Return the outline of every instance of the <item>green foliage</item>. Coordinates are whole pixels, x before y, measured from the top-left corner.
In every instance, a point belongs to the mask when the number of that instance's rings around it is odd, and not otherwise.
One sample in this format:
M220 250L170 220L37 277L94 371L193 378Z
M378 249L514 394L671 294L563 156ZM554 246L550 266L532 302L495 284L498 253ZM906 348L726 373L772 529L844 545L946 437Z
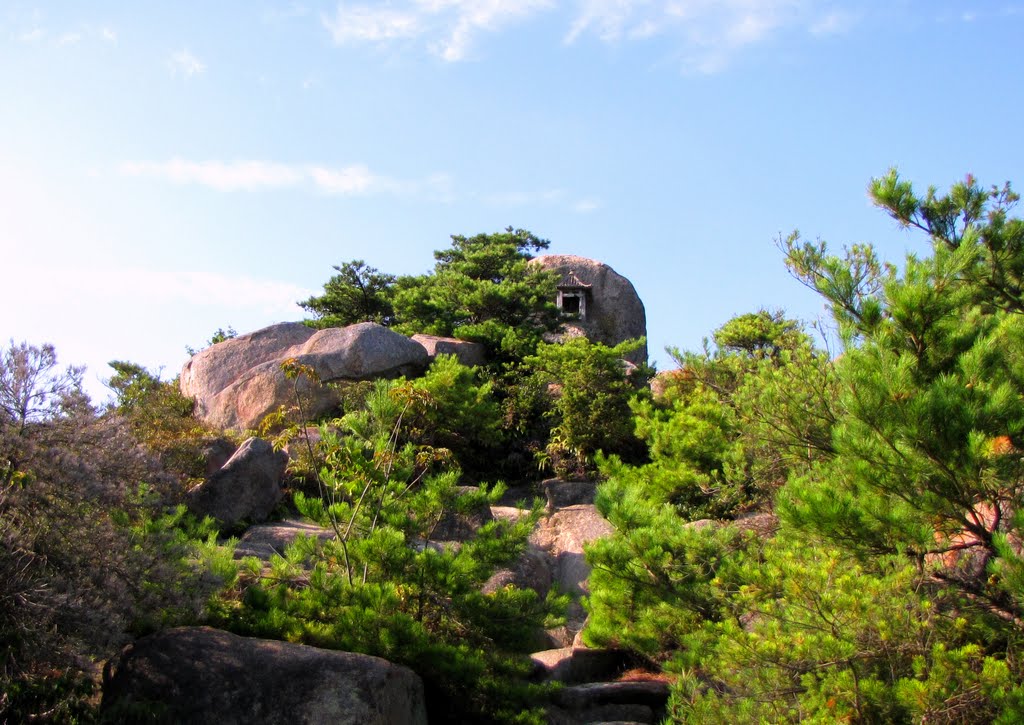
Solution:
M7 721L39 719L44 713L64 721L88 721L93 670L90 663L110 656L131 637L164 625L195 621L218 580L206 573L200 551L213 532L171 505L177 483L139 444L124 418L111 415L97 416L81 396L75 377L56 372L52 348L21 345L5 352L0 375L21 405L5 405L0 412L0 447L5 453L6 477L0 486L0 666L0 719Z
M476 420L487 423L478 435L496 430L497 410L472 370L442 357L423 381L377 381L368 392L365 407L321 427L315 447L319 492L317 496L295 495L299 512L335 533L329 540L303 538L272 562L269 574L254 568L238 602L225 602L221 611L225 625L240 632L377 655L411 666L426 681L431 718L450 721L533 722L540 715L536 707L544 689L526 683L527 663L521 654L532 642L532 633L552 614L556 601L540 601L534 591L506 588L484 595L480 589L496 568L508 564L522 553L540 510L517 521L497 520L484 524L471 539L457 544L435 541L444 521L456 516L467 516L496 500L503 488L468 490L458 487L459 470L449 466L449 452L428 444L438 437L469 434ZM447 417L466 426L441 433L432 428Z
M403 421L403 431L410 440L419 444L450 450L462 470L477 472L486 475L490 470L497 448L504 438L501 428L501 411L493 391L493 382L480 380L479 370L461 365L454 356L439 355L422 377L391 389L391 395L410 405Z
M1015 621L1021 614L1021 592L987 573L985 563L1015 569L1017 556L997 543L1002 536L1019 537L1013 514L1021 503L1022 473L1014 445L1024 431L1023 371L1019 351L1024 340L1024 320L1017 310L1013 290L991 281L1016 262L989 248L1005 232L1019 225L1004 218L1009 191L984 193L972 184L955 186L948 197L938 197L932 189L925 201L915 201L909 187L892 174L873 183L874 196L894 214L910 212L910 223L931 230L936 253L924 260L909 256L902 271L889 270L875 291L854 300L831 281L845 262L826 255L826 248L790 245L790 265L804 280L814 280L832 304L844 310L874 309L870 316L848 312L838 316L851 343L838 365L840 415L834 432L835 457L788 485L781 508L791 521L861 555L901 552L923 563L936 579L954 584L979 604ZM973 560L977 565L952 566L952 559Z
M362 322L374 322L388 327L396 321L392 301L394 290L395 276L381 272L373 267L367 266L363 260L352 260L334 268L338 273L324 284L324 293L297 304L316 315L315 319L306 322L315 328L341 327Z
M928 231L934 245L931 257L908 257L901 268L883 263L870 245L857 245L834 257L823 242L804 243L795 234L782 243L791 272L828 301L845 349L836 362L814 349L796 327L772 312L740 316L715 333L716 351L677 356L682 368L662 399L636 404L638 434L650 445L651 463L636 468L608 459L597 502L616 527L616 535L591 547L590 641L627 645L678 672L670 714L680 722L1016 722L1022 718L1021 651L1024 563L1020 554L1024 405L1024 330L1019 283L1024 261L1022 224L1007 216L1017 197L1008 187L983 191L971 178L942 197L933 189L921 199L893 172L872 184L872 198L902 224ZM767 545L735 535L733 525L685 524L696 515L730 519L750 507L781 512L781 530Z
M1001 187L982 188L971 175L952 186L948 194L940 195L935 187L930 187L923 198L915 195L911 184L901 178L895 169L891 169L884 177L873 179L869 190L873 201L903 226L918 229L928 234L932 241L937 261L944 261L947 256L963 260L959 277L970 289L975 302L993 305L1000 309L1018 313L1024 312L1024 220L1008 217L1020 199L1008 182Z
M213 435L212 431L203 427L192 415L194 403L182 394L176 381L165 381L138 364L125 361L113 361L109 363L116 373L106 383L116 397L108 412L124 418L137 438L159 457L164 466L186 479L200 478L204 473L203 446Z
M487 346L490 363L497 371L502 363L518 359L532 353L543 334L558 328L558 314L554 304L556 275L529 264L532 252L548 248L550 243L524 230L514 230L510 227L503 232L469 237L453 234L451 248L435 252L436 263L432 273L416 277L404 277L397 280L394 304L400 331L410 333L421 332L475 341Z
M784 318L784 312L760 310L756 313L747 313L733 318L714 332L713 339L720 351L740 353L754 357L777 356L782 350L794 348L798 343L801 334L798 322Z
M956 615L959 604L953 591L928 588L925 575L907 560L893 559L869 568L855 563L841 551L779 537L758 556L744 555L733 573L742 584L730 599L730 615L705 626L705 642L712 643L698 655L702 678L686 669L674 690L672 709L675 721L700 723L769 722L982 722L1019 716L1019 674L1012 676L1005 660L970 642L993 637L993 631ZM689 666L698 664L697 656L691 656Z
M549 415L554 422L545 454L550 464L559 476L585 475L593 471L593 457L598 451L636 456L639 443L633 434L633 422L629 404L646 380L640 375L631 375L623 358L644 344L643 340L625 342L613 348L580 337L558 344L541 343L536 354L525 361L541 382L548 385L549 394L553 399Z
M596 503L600 511L616 527L614 536L592 542L586 549L587 559L593 568L589 581L591 593L587 606L590 615L584 637L590 645L628 648L655 661L667 661L685 644L692 646L691 638L704 622L720 619L724 596L717 584L729 565L730 553L740 544L736 532L728 529L717 531L689 524L669 507L652 500L635 480L622 478L622 465L611 460L603 469L611 478L600 487Z
M229 325L226 330L223 328L218 328L207 341L203 348L208 347L233 338L237 337L237 331ZM186 346L187 353L191 356L197 355L198 350L190 346Z

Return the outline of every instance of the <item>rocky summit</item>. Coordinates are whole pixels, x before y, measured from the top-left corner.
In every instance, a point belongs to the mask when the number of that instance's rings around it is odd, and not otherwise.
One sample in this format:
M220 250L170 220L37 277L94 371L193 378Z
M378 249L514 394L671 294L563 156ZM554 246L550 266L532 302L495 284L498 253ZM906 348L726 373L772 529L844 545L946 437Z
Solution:
M614 346L627 340L643 337L647 334L645 308L632 283L609 266L599 261L576 255L542 255L533 259L532 263L560 274L557 303L565 319L561 339L581 336L608 346ZM639 364L647 362L646 345L626 357L631 363Z

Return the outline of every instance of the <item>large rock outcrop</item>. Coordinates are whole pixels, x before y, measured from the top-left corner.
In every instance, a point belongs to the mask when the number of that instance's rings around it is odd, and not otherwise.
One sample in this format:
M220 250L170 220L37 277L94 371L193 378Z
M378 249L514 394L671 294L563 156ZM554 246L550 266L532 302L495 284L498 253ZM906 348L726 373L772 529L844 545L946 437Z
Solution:
M644 306L631 282L604 263L588 258L572 255L544 255L534 258L532 263L561 274L562 287L578 288L571 293L585 296L585 313L566 321L562 338L584 336L593 341L612 346L627 340L646 336L646 316ZM636 364L646 363L648 350L644 347L626 358Z
M141 639L126 648L104 672L103 711L113 721L143 721L149 722L224 725L319 723L362 725L425 725L427 721L423 686L419 677L409 669L372 656L325 650L291 643L242 637L207 627L190 627L167 630Z
M322 383L340 380L358 380L416 374L425 368L429 357L423 346L400 334L374 323L367 323L315 331L298 323L282 323L216 344L196 354L183 368L179 381L183 394L195 400L195 415L209 424L224 429L244 430L254 428L266 415L295 404L296 388L301 396L305 415L311 419L330 411L338 402L336 393L326 386L312 382L304 375L295 380L288 380L280 365L289 358L312 368Z

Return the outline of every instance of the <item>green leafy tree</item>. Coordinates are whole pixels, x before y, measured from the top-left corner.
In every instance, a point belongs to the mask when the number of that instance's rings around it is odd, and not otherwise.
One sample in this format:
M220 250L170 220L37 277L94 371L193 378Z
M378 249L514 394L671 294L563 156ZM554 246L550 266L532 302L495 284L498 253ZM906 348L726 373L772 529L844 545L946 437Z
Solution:
M781 310L771 311L761 310L755 313L747 313L733 318L714 332L713 339L718 349L725 353L734 352L757 358L762 357L777 357L782 350L795 348L802 336L799 325L796 321L786 318Z
M671 710L674 721L698 723L771 722L967 722L1016 721L1022 716L1020 679L1003 658L988 653L977 643L1002 640L998 630L956 614L961 602L952 590L928 586L927 575L906 559L859 563L843 551L797 538L780 537L760 550L750 547L734 558L728 576L713 581L724 605L688 642L700 644L680 656L682 676L675 687Z
M362 260L353 260L333 268L337 273L324 284L324 293L298 303L301 307L317 316L306 323L317 328L340 327L363 322L374 322L387 326L394 324L395 316L392 301L396 277L369 266Z
M392 394L414 402L405 416L403 428L414 442L451 451L460 468L466 473L487 477L493 469L493 461L504 438L501 409L495 395L493 382L482 380L479 370L461 364L453 355L439 355L423 376L394 389Z
M401 331L409 333L419 332L460 338L487 345L492 365L519 359L532 353L545 332L554 331L559 325L558 311L554 305L556 274L529 264L533 252L548 248L550 243L524 230L514 230L510 227L503 232L467 237L453 234L451 248L435 252L436 263L432 273L416 277L404 277L397 280L394 304Z
M587 547L587 560L594 568L590 579L589 622L585 635L592 644L628 648L670 669L693 668L684 655L703 652L717 640L716 628L733 616L733 594L742 584L739 565L754 542L729 522L741 515L760 512L770 518L775 493L791 471L803 471L823 454L811 446L830 437L829 386L830 365L795 323L773 313L735 317L715 333L715 340L737 340L736 330L749 330L754 321L756 345L730 344L700 353L673 353L680 365L659 398L633 400L636 434L647 446L649 462L631 466L614 457L599 458L599 468L606 480L598 489L596 505L616 529L614 535ZM772 322L767 334L760 322Z
M797 275L820 291L835 307L847 348L838 364L840 409L833 460L787 486L783 510L794 522L854 551L879 554L902 554L920 562L939 581L953 584L979 605L1012 621L1021 620L1021 593L998 574L1019 568L1019 560L1007 542L1020 535L1015 516L1022 498L1022 470L1015 443L1024 432L1024 367L1020 352L1024 337L1024 321L1005 271L1018 263L1013 255L994 254L993 245L1020 224L1005 217L1010 190L983 192L970 179L940 198L933 190L920 202L894 172L872 183L873 198L898 218L923 219L921 226L932 231L933 256L921 259L909 256L900 272L890 269L879 276L872 292L837 281L856 277L856 259L829 257L821 246L802 244L794 237L788 242L788 263Z
M593 471L593 457L599 451L622 454L632 457L638 456L640 445L633 433L633 419L629 404L647 380L643 370L631 375L624 357L644 344L643 340L625 342L613 348L580 337L558 344L542 343L537 349L537 355L527 359L526 364L542 382L547 384L552 401L549 415L554 422L545 456L557 474L562 476L585 475Z

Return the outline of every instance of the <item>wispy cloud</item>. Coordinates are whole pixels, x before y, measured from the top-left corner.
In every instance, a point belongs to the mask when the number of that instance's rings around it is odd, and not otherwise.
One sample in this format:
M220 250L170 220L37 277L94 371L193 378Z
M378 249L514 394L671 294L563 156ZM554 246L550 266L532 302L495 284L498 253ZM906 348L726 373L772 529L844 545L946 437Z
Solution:
M196 185L222 192L255 192L294 189L330 196L349 197L384 195L448 204L463 199L469 199L493 206L508 207L539 206L559 206L577 213L587 213L600 208L600 203L591 199L575 197L560 188L535 191L488 192L484 191L458 192L454 179L449 174L440 172L416 179L403 178L377 173L364 164L333 166L321 163L289 164L263 160L192 160L174 158L166 161L124 161L116 168L119 173L126 176L155 179L181 185Z
M18 40L27 43L35 43L40 41L46 36L46 32L43 28L37 27L31 28L33 29L23 31L17 35Z
M57 44L60 46L65 46L77 44L82 39L82 35L77 32L67 32L60 35L57 39Z
M857 15L849 11L834 9L825 13L812 22L808 29L812 35L822 36L839 34L847 32L850 28L856 24L859 19Z
M808 10L815 4L812 0L669 0L662 2L644 2L640 0L584 0L580 12L564 39L567 44L572 44L588 33L605 42L634 41L660 36L675 45L685 72L714 73L727 68L735 56L747 48L767 40L780 30L809 22Z
M506 207L549 206L563 208L574 213L584 214L593 212L600 208L601 204L597 200L586 198L575 198L563 189L549 189L537 191L522 191L487 193L476 195L483 203L494 206Z
M560 13L568 25L562 41L569 46L591 36L604 43L641 42L662 38L687 72L712 73L726 69L742 51L769 41L785 31L805 32L820 36L845 32L857 21L857 14L841 8L836 0L577 0L572 9ZM453 62L470 58L482 35L499 33L516 24L523 23L561 5L554 0L401 0L385 3L353 3L341 1L332 13L321 15L321 21L337 45L368 43L383 46L403 42L424 48L446 61Z
M342 2L337 8L334 17L323 16L322 21L325 27L330 33L335 43L340 45L352 42L382 42L402 38L412 38L423 32L416 13L394 10L388 7L347 6Z
M186 77L197 75L204 73L206 69L206 65L189 50L186 48L172 54L168 61L168 66L174 76L180 74Z
M222 191L253 191L262 189L287 187L297 185L304 177L299 170L287 165L263 161L192 161L176 158L168 161L159 162L145 161L130 161L120 164L120 172L125 175L158 178L180 184L196 184Z
M22 279L12 281L13 289L4 290L6 295L17 294L34 295L33 286L39 278L37 274L45 274L69 296L98 303L122 301L128 295L137 300L145 300L146 305L157 308L176 303L185 303L213 307L246 310L255 309L265 314L286 318L299 311L294 301L310 296L311 292L299 286L281 281L256 278L234 273L226 274L203 271L181 271L136 267L104 266L73 268L39 265L26 269Z
M553 0L413 0L398 7L390 5L355 5L343 2L339 3L333 15L322 15L322 22L336 44L341 45L357 42L384 44L397 40L422 39L431 52L449 62L464 60L470 53L478 35L497 32L514 23L522 21L554 6Z
M591 213L600 209L602 205L598 200L592 199L582 199L572 204L572 210L577 213L582 214Z
M11 35L22 43L40 43L45 42L50 45L59 47L76 45L84 41L99 39L106 42L116 42L117 38L116 32L108 26L98 26L87 24L81 25L71 30L65 30L50 28L37 24Z
M267 9L263 14L262 17L264 23L275 24L290 20L307 16L310 12L308 7L302 3L292 2L287 7Z
M307 172L317 187L325 193L343 195L362 194L367 192L373 185L386 186L379 177L375 177L365 165L355 165L337 169L318 167L310 167Z
M434 198L447 195L450 190L450 178L443 174L436 174L421 180L404 180L374 173L363 164L333 167L321 164L288 164L259 160L222 161L218 160L196 161L177 158L166 161L127 161L120 164L119 171L123 175L161 179L178 184L194 184L225 192L268 190L305 187L327 195L347 196L377 194L386 194L410 196L420 195Z

